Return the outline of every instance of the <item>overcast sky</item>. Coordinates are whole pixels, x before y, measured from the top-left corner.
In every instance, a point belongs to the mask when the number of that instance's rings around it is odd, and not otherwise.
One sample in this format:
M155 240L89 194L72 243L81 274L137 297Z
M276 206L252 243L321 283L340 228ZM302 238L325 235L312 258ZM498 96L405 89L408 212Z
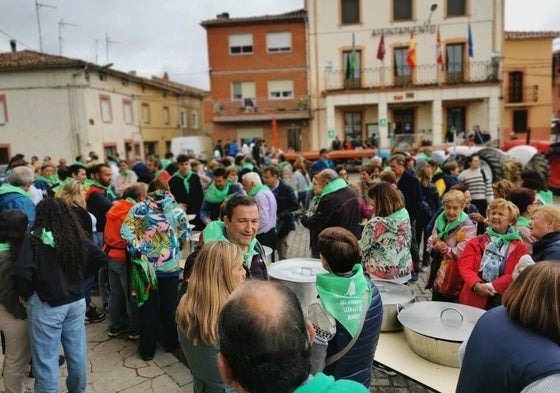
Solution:
M203 89L209 89L206 41L206 32L200 25L201 20L212 19L219 13L229 12L230 17L241 17L283 13L303 8L303 0L0 0L0 52L10 51L9 39L14 38L18 40L18 49L39 50L40 46L35 1L40 4L39 10L42 34L43 52L59 55L59 25L61 20L65 23L62 27L62 55L101 64L114 63L113 68L122 71L136 70L140 76L162 75L166 70L171 79ZM560 0L506 0L506 30L551 30L560 31ZM108 62L106 50L106 35L110 40ZM434 4L442 2L438 0L433 0Z

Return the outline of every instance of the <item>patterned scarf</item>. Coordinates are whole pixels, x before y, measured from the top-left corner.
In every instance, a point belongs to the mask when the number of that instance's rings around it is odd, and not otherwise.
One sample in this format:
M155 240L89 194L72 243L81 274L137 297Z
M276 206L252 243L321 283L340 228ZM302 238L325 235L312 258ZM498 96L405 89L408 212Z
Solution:
M503 272L503 266L506 260L509 246L512 240L521 240L519 233L515 227L510 226L504 234L497 233L490 227L486 228L486 233L490 238L490 239L485 248L480 265L479 271L482 273L482 279L486 282L491 282L499 277Z

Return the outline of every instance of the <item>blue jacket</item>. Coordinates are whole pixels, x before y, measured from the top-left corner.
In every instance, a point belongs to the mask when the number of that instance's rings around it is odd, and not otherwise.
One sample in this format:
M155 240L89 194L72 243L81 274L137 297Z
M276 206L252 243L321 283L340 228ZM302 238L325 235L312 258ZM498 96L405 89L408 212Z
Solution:
M334 363L325 367L323 373L327 375L332 375L336 380L343 379L353 380L360 383L369 388L372 374L371 368L381 329L383 310L381 297L377 288L370 282L372 290L372 298L361 333L351 349L341 358ZM333 339L329 341L327 352L327 357L334 355L343 349L351 341L351 336L345 328L337 320L336 325L336 334Z
M472 332L467 344L457 387L456 393L497 393L520 392L532 382L551 375L560 373L560 346L550 339L522 326L508 317L505 307L501 306L488 311L479 319Z
M29 222L29 227L33 226L35 219L35 206L30 198L26 196L16 192L12 192L2 193L2 189L4 186L0 187L0 211L9 210L19 210L25 212L28 218Z
M560 261L560 232L553 232L546 235L540 240L534 243L533 244L532 253L532 257L535 262L547 260L551 260Z

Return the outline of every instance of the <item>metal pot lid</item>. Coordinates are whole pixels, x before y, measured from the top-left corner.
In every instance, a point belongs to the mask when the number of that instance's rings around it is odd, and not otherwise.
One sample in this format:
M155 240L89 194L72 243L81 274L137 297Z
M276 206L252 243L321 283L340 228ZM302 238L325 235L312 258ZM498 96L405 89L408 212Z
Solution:
M385 305L403 304L408 303L414 300L416 296L414 290L409 287L405 285L387 281L377 280L372 280L379 291L381 296L382 304Z
M485 312L485 310L465 305L447 302L426 301L408 304L401 310L397 317L401 324L415 332L430 337L450 341L462 342L468 338L474 326L478 320Z
M316 280L316 275L320 274L329 273L323 267L320 259L304 258L294 258L292 259L287 259L271 264L268 269L269 276L276 279L299 283L314 283Z

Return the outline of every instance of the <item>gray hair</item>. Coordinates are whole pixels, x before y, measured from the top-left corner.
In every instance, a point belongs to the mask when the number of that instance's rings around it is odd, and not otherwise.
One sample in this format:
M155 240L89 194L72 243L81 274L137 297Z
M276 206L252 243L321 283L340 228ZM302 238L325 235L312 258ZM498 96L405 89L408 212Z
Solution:
M243 180L253 184L255 186L261 185L262 183L261 179L258 173L254 172L249 172L245 174L244 174L242 178Z
M8 183L13 186L17 187L21 187L30 185L34 180L34 174L33 170L25 166L13 168L11 173L8 179Z

